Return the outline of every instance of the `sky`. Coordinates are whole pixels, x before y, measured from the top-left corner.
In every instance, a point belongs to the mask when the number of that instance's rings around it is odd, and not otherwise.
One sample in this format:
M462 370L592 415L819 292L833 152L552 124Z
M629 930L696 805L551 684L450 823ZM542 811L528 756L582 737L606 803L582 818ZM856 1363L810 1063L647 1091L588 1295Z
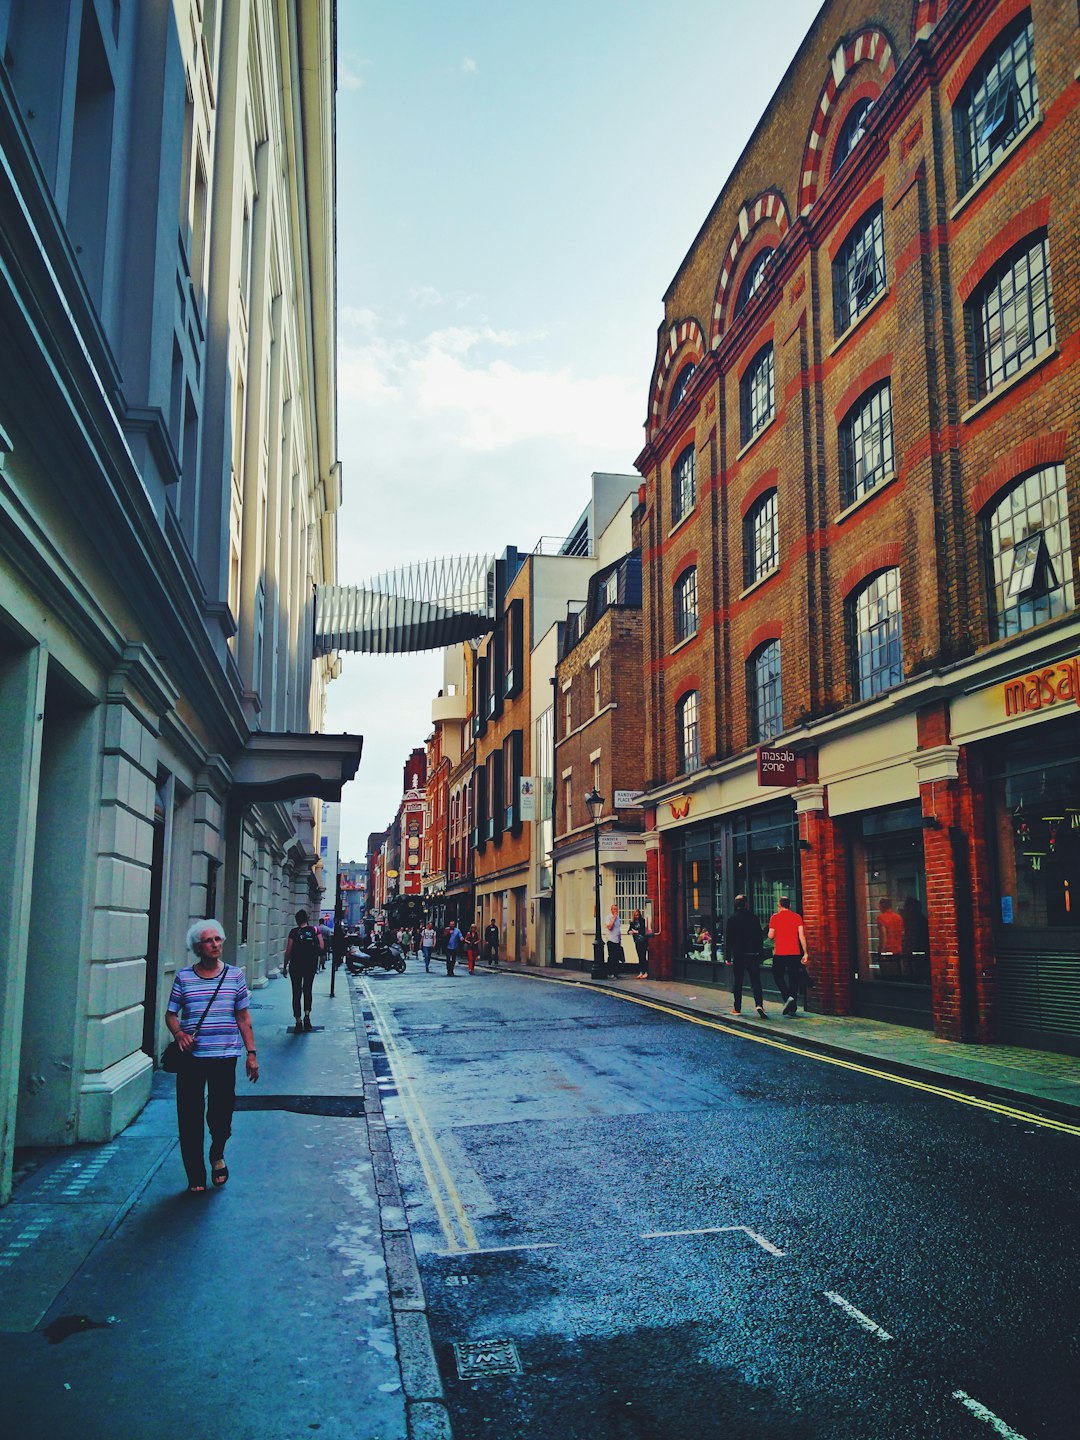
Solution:
M567 536L587 503L592 471L631 473L640 450L665 292L816 14L817 0L682 0L677 9L629 0L339 0L337 124L338 445L344 496L339 516L339 581L355 584L417 559L535 547L542 538ZM368 833L386 828L397 811L406 759L431 733L431 703L442 683L441 651L405 657L342 656L342 675L330 685L325 730L363 734L362 765L342 798L341 859L363 859Z

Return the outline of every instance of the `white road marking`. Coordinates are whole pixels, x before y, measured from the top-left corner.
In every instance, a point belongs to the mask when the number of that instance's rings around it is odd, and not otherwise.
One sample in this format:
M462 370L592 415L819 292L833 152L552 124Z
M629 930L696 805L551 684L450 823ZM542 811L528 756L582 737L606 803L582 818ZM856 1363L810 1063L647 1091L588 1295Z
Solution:
M843 1310L863 1327L883 1341L889 1341L894 1338L874 1321L837 1293L832 1291L826 1291L825 1294L828 1299Z
M976 1417L987 1422L995 1432L1005 1440L1025 1440L1021 1435L986 1407L962 1390L958 1389L952 1392L953 1398L957 1400Z
M741 1232L745 1234L767 1252L778 1257L783 1257L786 1253L757 1233L744 1226L720 1226L694 1229L642 1233L639 1238L645 1239Z

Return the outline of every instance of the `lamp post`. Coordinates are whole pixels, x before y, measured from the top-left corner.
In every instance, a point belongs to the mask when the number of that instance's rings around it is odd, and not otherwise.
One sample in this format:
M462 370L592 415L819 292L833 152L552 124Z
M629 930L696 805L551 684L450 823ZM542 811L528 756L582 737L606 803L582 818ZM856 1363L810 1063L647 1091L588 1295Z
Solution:
M605 978L606 974L604 942L601 933L601 892L599 846L599 824L606 802L595 787L584 798L593 824L594 836L595 923L594 929L592 978L597 979Z

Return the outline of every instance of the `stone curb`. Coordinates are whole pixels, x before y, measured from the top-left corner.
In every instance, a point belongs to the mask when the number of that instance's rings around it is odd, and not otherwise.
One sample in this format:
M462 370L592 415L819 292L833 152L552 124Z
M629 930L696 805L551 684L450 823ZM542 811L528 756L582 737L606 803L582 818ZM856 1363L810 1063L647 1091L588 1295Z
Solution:
M372 1060L363 1013L363 997L358 985L350 985L359 1061L364 1082L368 1142L376 1183L386 1272L404 1395L409 1440L452 1440L452 1432L430 1330L425 1297Z

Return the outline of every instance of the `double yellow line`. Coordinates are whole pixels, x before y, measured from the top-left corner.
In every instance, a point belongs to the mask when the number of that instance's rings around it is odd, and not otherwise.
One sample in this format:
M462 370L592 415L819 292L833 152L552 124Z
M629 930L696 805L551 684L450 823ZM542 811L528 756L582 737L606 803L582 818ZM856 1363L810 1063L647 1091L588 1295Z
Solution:
M479 1251L480 1246L444 1157L413 1087L406 1060L399 1047L389 1022L383 1014L367 982L363 981L364 990L397 1087L404 1116L449 1252Z
M885 1081L974 1108L1068 1135L1080 1136L1080 1125L1059 1120L992 1100L969 1095L962 1092L792 1044L775 1040L740 1025L713 1021L638 995L613 990L605 992L620 1000L663 1013L692 1024L722 1032L740 1039L782 1051L788 1054L795 1053L813 1061ZM564 986L566 982L519 971L519 977Z

